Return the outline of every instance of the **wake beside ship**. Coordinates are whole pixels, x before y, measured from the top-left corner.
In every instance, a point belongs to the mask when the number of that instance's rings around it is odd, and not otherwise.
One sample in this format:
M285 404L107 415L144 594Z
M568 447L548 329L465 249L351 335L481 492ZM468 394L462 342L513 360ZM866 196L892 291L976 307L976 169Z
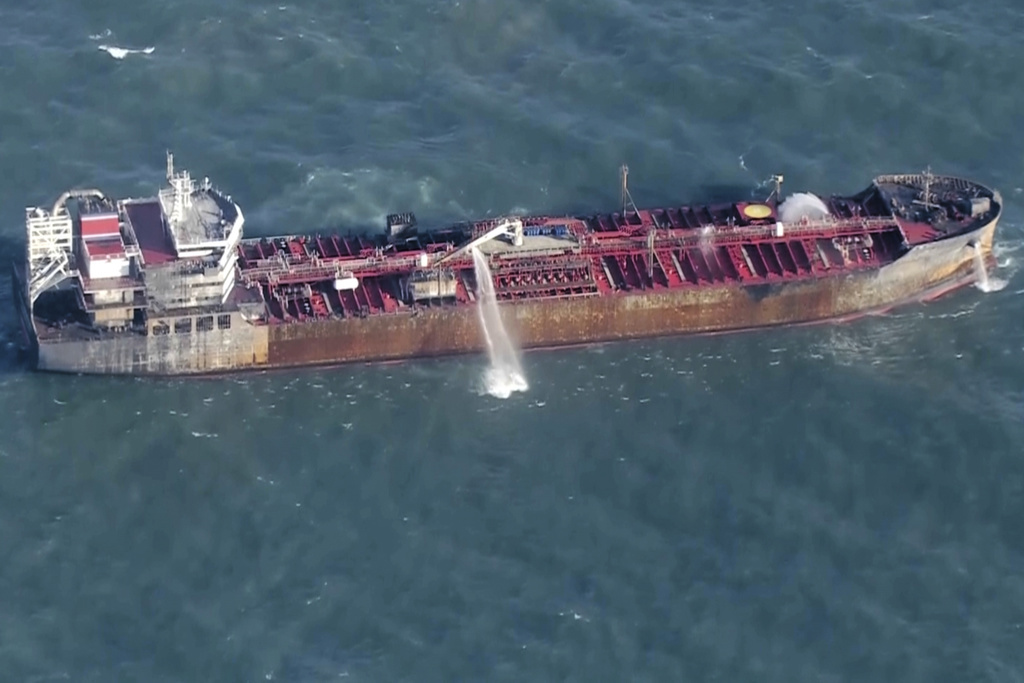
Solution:
M969 180L926 173L877 176L865 190L849 195L781 194L781 175L766 200L637 209L630 196L622 167L622 202L617 211L589 215L517 216L421 229L412 213L389 214L383 233L317 234L245 239L243 210L231 196L176 169L168 153L166 186L151 197L115 199L96 189L65 191L51 208L26 209L27 252L11 269L23 347L38 370L80 373L176 375L423 357L490 350L493 366L506 373L510 391L525 382L511 337L524 349L676 334L720 332L845 318L927 298L984 278L1003 204L999 193Z

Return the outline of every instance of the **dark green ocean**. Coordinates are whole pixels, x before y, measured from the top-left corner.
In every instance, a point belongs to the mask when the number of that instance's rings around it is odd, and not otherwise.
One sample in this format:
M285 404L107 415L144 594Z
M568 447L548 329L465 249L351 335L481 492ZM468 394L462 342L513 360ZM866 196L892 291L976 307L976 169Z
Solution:
M731 192L739 198L768 195L767 177L785 174L784 192L855 193L879 173L932 171L967 176L1000 189L1007 205L997 236L999 292L967 287L940 300L849 323L713 337L653 340L523 355L529 389L501 401L480 390L486 357L173 381L30 374L15 361L13 306L0 306L0 681L117 683L492 681L1010 682L1024 680L1024 282L1017 266L1024 257L1024 10L1018 1L881 0L687 3L670 0L415 0L264 2L0 0L0 261L23 254L25 206L50 204L69 186L99 187L111 195L151 195L163 182L166 149L197 177L208 176L242 204L248 236L353 228L382 230L385 213L414 210L423 225L511 213L613 210L619 200L618 167L629 164L631 196L643 207Z

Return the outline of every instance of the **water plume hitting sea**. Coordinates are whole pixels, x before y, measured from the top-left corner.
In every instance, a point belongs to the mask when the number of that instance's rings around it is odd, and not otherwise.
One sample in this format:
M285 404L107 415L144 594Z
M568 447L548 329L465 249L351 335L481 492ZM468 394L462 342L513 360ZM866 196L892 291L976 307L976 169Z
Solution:
M986 293L999 291L1006 287L1009 281L998 278L990 277L982 255L980 249L975 249L974 256L974 265L977 279L975 283L978 289Z
M508 334L501 319L493 284L493 279L485 256L477 249L473 247L472 251L477 287L477 308L482 330L487 344L490 364L483 377L483 388L486 393L498 398L508 398L514 391L527 391L528 385L520 363L519 355Z

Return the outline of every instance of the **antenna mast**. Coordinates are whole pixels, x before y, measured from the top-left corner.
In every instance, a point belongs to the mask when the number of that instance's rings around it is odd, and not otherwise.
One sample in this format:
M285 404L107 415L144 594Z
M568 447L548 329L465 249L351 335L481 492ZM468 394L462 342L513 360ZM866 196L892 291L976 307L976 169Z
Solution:
M931 195L930 189L932 178L932 172L929 164L924 173L924 186L923 203L926 208L930 208L933 206L930 201Z
M628 174L629 170L627 165L623 164L620 168L621 186L621 203L623 216L625 216L627 203L632 207L634 213L639 213L635 204L628 190Z
M780 174L776 174L771 176L770 180L774 183L774 187L773 191L768 198L770 200L774 196L776 204L781 200L781 185L784 180L784 176Z

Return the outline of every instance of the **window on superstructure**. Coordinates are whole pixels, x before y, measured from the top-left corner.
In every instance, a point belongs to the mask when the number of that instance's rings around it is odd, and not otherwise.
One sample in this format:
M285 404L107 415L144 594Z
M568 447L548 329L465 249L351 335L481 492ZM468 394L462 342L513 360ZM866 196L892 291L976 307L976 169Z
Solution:
M176 334L187 334L192 332L192 318L182 318L175 321L174 330Z
M217 317L217 323L218 329L229 329L231 326L231 318L230 314L224 314Z
M196 324L196 328L198 332L212 331L214 328L214 323L213 316L204 316L197 319Z
M155 323L152 328L152 334L155 336L165 335L169 334L170 330L169 326L165 323Z

